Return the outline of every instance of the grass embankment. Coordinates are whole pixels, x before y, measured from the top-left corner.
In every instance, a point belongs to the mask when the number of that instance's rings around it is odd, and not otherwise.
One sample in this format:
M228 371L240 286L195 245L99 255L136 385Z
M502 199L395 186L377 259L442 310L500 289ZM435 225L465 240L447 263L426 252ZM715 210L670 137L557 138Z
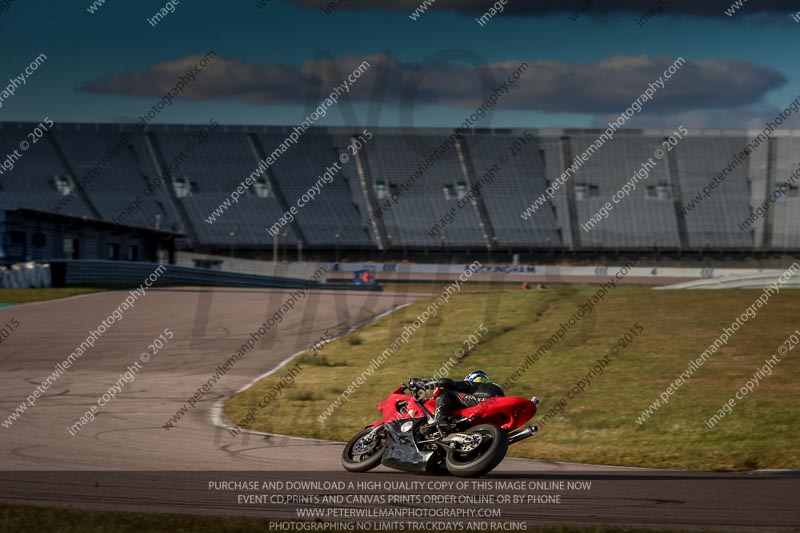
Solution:
M436 295L440 294L445 288L453 282L447 281L425 282L419 281L403 282L389 281L387 282L381 281L384 292L399 293L406 293ZM461 292L465 293L494 291L495 290L514 290L520 287L521 283L505 283L479 282L471 281L463 286L462 284ZM531 286L536 286L532 282Z
M47 288L25 289L0 289L0 304L17 304L59 299L79 295L87 294L104 291L106 289L98 288L72 287L66 287L64 288Z
M512 447L509 455L550 460L683 469L732 470L800 467L800 452L796 445L796 429L800 423L797 403L800 347L789 353L759 387L742 401L712 430L705 424L798 326L796 315L800 300L800 291L783 290L720 349L642 426L634 421L720 334L761 294L760 290L666 291L620 287L609 294L505 392L512 396L538 395L542 401L534 423L556 404L636 321L645 328L577 398L570 400L562 414L544 426L538 436ZM326 346L319 355L303 354L302 371L281 397L259 413L253 429L304 436L347 440L367 423L380 417L375 405L407 378L431 376L483 322L489 329L480 342L453 370L450 377L459 379L472 369L481 368L501 384L598 289L561 287L540 291L499 291L483 293L463 293L456 296L351 396L323 425L317 418L389 343L431 302L420 301ZM227 401L227 418L237 421L282 378L280 371Z
M269 519L231 516L222 517L89 511L0 504L0 532L20 532L45 531L49 533L138 533L142 532L159 533L187 533L191 532L214 533L236 532L241 533L262 533L266 531L289 531L285 529L271 528ZM659 533L650 529L605 527L585 527L575 526L551 527L544 526L526 529L531 533Z

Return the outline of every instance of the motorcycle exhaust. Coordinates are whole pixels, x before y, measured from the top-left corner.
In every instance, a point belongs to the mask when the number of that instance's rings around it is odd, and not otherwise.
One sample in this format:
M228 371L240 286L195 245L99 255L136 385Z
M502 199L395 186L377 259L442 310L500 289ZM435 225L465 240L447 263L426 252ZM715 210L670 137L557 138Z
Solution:
M533 436L538 432L538 427L534 425L529 425L525 428L517 431L509 435L508 440L509 444L513 444Z

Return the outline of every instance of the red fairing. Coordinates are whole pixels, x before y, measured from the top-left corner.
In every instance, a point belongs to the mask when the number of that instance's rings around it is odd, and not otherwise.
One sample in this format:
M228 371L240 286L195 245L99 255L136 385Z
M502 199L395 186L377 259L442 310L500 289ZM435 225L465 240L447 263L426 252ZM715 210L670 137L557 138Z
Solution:
M415 418L424 418L424 414L416 405L413 396L404 393L405 388L401 387L394 391L386 400L378 404L378 409L383 413L383 421L371 424L374 426L394 420L404 419ZM425 403L425 407L430 410L433 409L431 401ZM405 407L405 413L400 412L400 407Z
M452 410L451 416L469 418L473 425L489 423L499 426L508 431L516 429L527 423L536 414L536 406L528 399L516 397L492 397L472 407ZM395 420L414 418L424 418L424 414L416 405L413 396L404 393L405 387L398 387L385 401L378 403L378 409L383 413L383 421L371 424L372 427ZM425 402L424 407L433 414L435 407L435 397L442 392L437 388L433 397ZM400 412L400 408L404 408L404 412Z
M526 424L536 413L536 406L528 399L516 397L492 397L475 406L454 411L454 415L459 415L472 420L473 425L488 423L495 424L506 430L514 430Z

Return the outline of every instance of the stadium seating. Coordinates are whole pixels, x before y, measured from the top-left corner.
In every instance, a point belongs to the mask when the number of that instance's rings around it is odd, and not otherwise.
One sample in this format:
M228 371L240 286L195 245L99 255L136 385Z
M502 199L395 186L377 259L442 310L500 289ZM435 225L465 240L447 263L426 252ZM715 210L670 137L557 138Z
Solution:
M100 171L84 184L84 190L103 219L134 226L157 227L177 232L183 230L183 223L169 197L166 184L155 170L142 168L139 161L146 157L145 140L140 134L129 145L125 145L102 166ZM106 151L119 143L124 133L123 129L62 128L55 132L56 139L76 176L84 176L104 159Z
M779 250L791 251L800 248L800 232L798 228L800 216L800 178L796 177L792 180L792 175L800 174L800 137L778 137L776 141L776 148L775 173L768 194L778 191L781 184L792 183L785 190L786 194L780 194L778 199L769 207L773 211L771 218L772 223L770 243L770 247Z
M80 195L76 194L66 198L59 190L58 182L62 183L63 191L75 190L74 181L70 176L68 170L59 158L53 145L48 137L43 138L24 152L19 151L19 143L27 139L27 135L35 125L24 125L0 124L0 159L5 160L7 154L12 154L16 149L21 156L13 164L13 168L0 175L0 200L5 204L47 211L54 211L73 216L92 216L92 211Z
M306 241L305 245L321 247L328 246L337 239L342 247L372 247L373 243L363 220L354 196L349 177L353 172L356 161L348 161L344 164L339 163L340 153L329 135L303 135L297 144L292 146L272 165L272 171L290 207L295 204L318 182L319 191L308 204L303 200L296 216L297 223ZM264 152L268 154L284 141L286 134L262 135ZM348 169L347 175L335 169L335 162ZM319 181L326 172L326 168L330 170L325 178L331 182Z
M580 227L578 233L581 246L596 248L639 249L677 249L680 245L674 200L668 189L662 197L657 196L659 184L669 184L668 165L666 159L655 161L655 166L646 174L638 174L636 187L625 197L617 196L619 201L615 203L611 198L641 170L643 164L653 158L654 152L661 144L661 138L619 134L618 138L606 143L579 168L572 179L576 188L583 188L583 192L576 195L577 216ZM572 158L585 152L588 146L597 139L597 135L578 134L571 137ZM587 223L609 201L614 208L608 216L590 227Z
M255 185L248 188L246 193L224 210L209 223L209 219L253 171L257 168L259 159L252 142L244 132L212 131L206 141L199 145L192 131L156 131L156 137L166 162L181 160L179 167L173 174L178 181L185 184L186 193L177 195L177 200L183 207L198 245L221 247L256 247L271 248L274 242L272 236L265 230L282 216L284 209L274 194L270 194L269 187L265 196L258 196L255 192ZM278 239L280 245L296 246L298 239L292 227L288 226L279 232Z
M698 249L719 250L742 249L752 249L754 245L752 235L739 229L738 224L750 215L750 189L748 171L749 167L745 162L728 171L724 180L692 210L685 216L690 248ZM691 136L681 140L676 152L677 173L680 177L683 204L687 204L708 185L709 181L731 165L731 158L747 145L748 139L743 135L739 137Z
M322 250L445 250L568 251L671 250L685 252L769 250L788 252L800 250L800 183L792 184L763 215L743 229L741 225L773 190L800 168L800 136L782 131L739 164L731 166L732 158L754 137L750 131L692 131L605 217L587 231L587 223L655 152L669 132L622 130L586 160L564 186L527 218L520 216L600 134L600 130L533 130L514 158L508 149L522 134L521 130L471 130L456 138L449 130L370 129L374 135L355 158L347 147L360 132L344 128L313 128L303 134L233 203L230 195L289 134L289 127L218 127L200 144L196 135L201 126L150 126L104 161L108 148L117 145L130 124L59 124L12 162L0 168L0 204L184 233L190 248L270 250L274 245ZM36 125L0 122L0 164ZM321 185L314 199L298 210L295 220L279 228L275 238L267 230L315 184ZM492 183L484 183L473 201L460 200L496 164ZM702 189L727 166L726 179L706 196ZM346 160L330 183L317 182L328 167ZM159 183L131 213L130 206L153 183ZM82 178L102 160L100 172L87 182ZM444 226L439 221L453 208L457 213Z
M544 158L538 137L521 145L520 149L508 150L517 139L518 135L483 135L469 134L464 137L474 166L475 182L488 175L485 179L487 183L481 187L481 196L485 203L499 246L534 248L561 248L562 244L557 225L556 212L550 205L527 220L523 220L519 215L543 193L547 186ZM495 172L489 174L489 169L500 168ZM508 157L508 161L501 161L502 156Z
M484 247L490 238L481 226L478 213L471 204L459 210L457 215L439 234L430 235L431 228L452 208L457 208L459 183L465 184L467 179L458 158L457 149L453 143L446 143L447 135L409 135L405 134L386 136L378 134L366 148L367 158L374 182L382 192L377 195L378 204L388 203L382 214L390 246L409 247L441 247L444 243L453 247ZM393 203L393 194L397 195L398 201ZM440 154L436 160L431 159L435 154ZM423 167L430 160L427 170Z

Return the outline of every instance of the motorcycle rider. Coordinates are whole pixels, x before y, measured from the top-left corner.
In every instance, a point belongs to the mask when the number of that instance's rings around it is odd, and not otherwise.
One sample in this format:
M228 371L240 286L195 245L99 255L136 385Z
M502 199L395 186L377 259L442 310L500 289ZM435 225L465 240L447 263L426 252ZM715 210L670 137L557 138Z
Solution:
M436 397L433 423L424 425L421 429L422 434L432 433L437 429L443 435L455 428L449 419L449 414L454 406L463 408L475 406L489 398L504 396L504 390L497 384L492 382L487 374L481 370L475 370L467 375L463 381L455 381L449 378L431 379L412 378L409 382L409 386L430 389L441 388L442 392Z

